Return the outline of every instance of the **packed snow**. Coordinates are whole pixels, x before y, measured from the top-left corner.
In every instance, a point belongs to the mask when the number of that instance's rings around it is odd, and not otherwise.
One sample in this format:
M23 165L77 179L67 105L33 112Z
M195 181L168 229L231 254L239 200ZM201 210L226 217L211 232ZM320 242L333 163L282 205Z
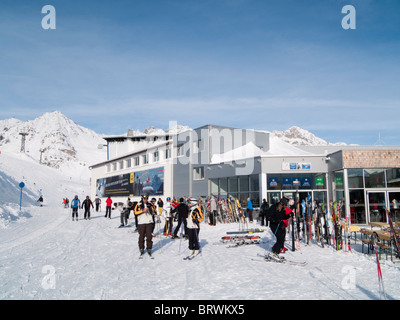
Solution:
M352 252L336 252L330 247L321 248L317 243L307 246L301 241L301 251L287 251L284 255L289 259L308 263L304 266L266 262L259 256L269 251L276 240L268 227L261 234L261 242L257 244L228 248L229 243L222 244L220 240L227 232L238 230L239 226L235 223L210 226L206 221L201 224L200 238L201 254L191 261L183 261L189 253L187 240L165 238L158 234L153 240L154 261L146 257L139 261L138 234L132 231L136 228L120 228L119 211L113 210L111 220L104 217L104 204L100 213L92 209L91 220L84 220L82 209L79 213L79 221L72 221L71 209L62 207L63 197L71 199L77 194L82 201L89 192L90 187L88 166L79 158L69 161L74 163L73 167L63 164L57 168L40 164L37 157L7 148L1 148L0 161L0 299L7 300L23 299L30 300L53 299L99 299L192 300L339 299L343 300L364 299L384 299L379 287L375 254L362 254L360 239L352 247ZM387 299L400 299L400 265L382 256L380 260L385 290ZM87 150L93 147L92 159L94 163L104 160L104 151L95 155L96 146L87 146ZM19 205L21 190L18 184L22 181L27 185L23 188L21 211ZM44 198L44 206L40 208L37 200L41 193ZM257 222L249 224L250 228L261 227ZM290 237L287 237L286 246L291 248Z

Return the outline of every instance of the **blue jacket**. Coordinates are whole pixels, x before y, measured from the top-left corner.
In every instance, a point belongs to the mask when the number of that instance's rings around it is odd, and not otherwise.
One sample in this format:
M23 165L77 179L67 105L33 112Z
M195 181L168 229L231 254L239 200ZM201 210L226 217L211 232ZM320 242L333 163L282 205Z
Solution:
M247 203L247 209L252 210L253 210L253 205L250 199Z
M71 208L79 208L80 206L80 201L81 200L77 199L74 198L71 202Z

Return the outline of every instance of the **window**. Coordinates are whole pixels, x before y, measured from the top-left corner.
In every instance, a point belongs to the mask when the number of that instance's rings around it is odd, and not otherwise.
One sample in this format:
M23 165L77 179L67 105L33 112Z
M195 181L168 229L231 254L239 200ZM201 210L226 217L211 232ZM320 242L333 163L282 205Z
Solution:
M385 170L383 169L366 169L364 170L365 180L365 187L368 188L382 188L386 187L385 174Z
M132 165L132 159L128 159L126 160L127 168L130 168Z
M115 162L113 163L112 164L112 170L115 171L117 170L117 163Z
M193 168L193 179L196 180L203 180L204 178L204 167L196 167L198 168Z
M180 157L178 156L183 156L184 154L184 145L179 145L181 146L177 146L177 156Z
M143 164L148 164L149 162L149 158L148 154L146 154L142 156L143 158Z
M363 169L348 169L348 176L349 188L353 189L358 188L362 188L364 187L363 178Z
M119 168L120 170L124 169L124 161L122 160L123 161L119 161Z
M169 159L171 156L171 149L169 148L168 147L165 151L165 159Z
M154 162L158 162L159 160L159 152L157 151L156 150L153 154L153 160Z
M134 158L134 164L135 166L139 166L140 162L140 160L138 156Z

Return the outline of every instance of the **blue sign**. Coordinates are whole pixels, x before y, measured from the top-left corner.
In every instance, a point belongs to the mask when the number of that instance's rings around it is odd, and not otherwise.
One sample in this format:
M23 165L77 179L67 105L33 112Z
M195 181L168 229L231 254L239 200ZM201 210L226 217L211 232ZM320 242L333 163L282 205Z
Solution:
M303 187L311 187L311 178L309 177L304 177L303 176L302 181L301 183Z
M278 179L276 178L269 178L269 186L272 187L277 187L278 185Z
M22 190L25 186L25 183L24 182L20 182L19 185L20 189L21 187L20 200L20 210L21 212L22 202Z
M288 187L292 186L292 179L288 177L284 177L282 180L282 186L284 187Z

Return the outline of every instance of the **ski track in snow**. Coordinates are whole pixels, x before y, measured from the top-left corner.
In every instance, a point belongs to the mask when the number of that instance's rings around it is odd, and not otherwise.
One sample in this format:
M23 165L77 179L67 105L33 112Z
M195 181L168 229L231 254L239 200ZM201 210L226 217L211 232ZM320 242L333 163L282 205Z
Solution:
M376 266L375 255L368 256L357 251L362 245L353 246L353 253L334 252L332 248L322 248L315 244L308 246L302 245L300 251L286 253L287 259L309 262L305 267L264 261L256 254L264 254L275 242L272 233L268 230L261 234L263 243L227 249L228 244L217 244L226 231L238 230L236 224L220 224L213 227L202 223L200 234L201 254L191 261L182 260L188 253L187 240L163 238L153 238L153 260L146 256L140 261L137 242L138 234L133 232L133 228L119 228L119 215L113 210L111 219L104 218L104 213L93 212L90 222L82 219L83 211L79 212L79 221L71 221L71 210L57 207L33 207L24 209L30 212L31 218L10 223L7 228L0 231L0 299L156 299L189 300L216 299L220 300L245 299L380 299ZM399 266L381 258L384 283L388 299L399 299L400 272ZM41 282L50 274L42 268L50 265L54 271L54 288L45 288ZM344 284L349 268L355 271L355 285L348 289Z

